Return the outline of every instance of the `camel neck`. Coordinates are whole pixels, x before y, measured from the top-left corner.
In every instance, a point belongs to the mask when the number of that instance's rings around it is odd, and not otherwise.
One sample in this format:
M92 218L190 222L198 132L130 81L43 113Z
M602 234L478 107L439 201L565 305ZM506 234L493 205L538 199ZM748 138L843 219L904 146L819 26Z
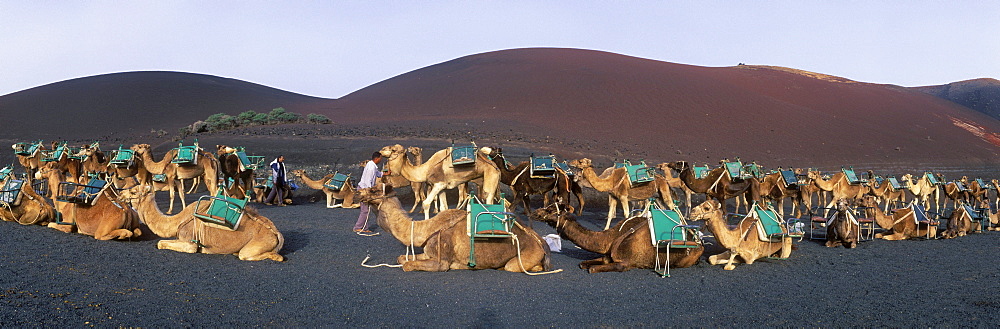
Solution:
M150 229L157 236L165 238L177 236L180 223L187 216L192 216L189 212L193 212L193 207L189 207L192 211L182 211L177 214L172 216L164 214L159 209L155 201L155 192L151 191L149 195L141 197L138 204L137 210L142 220Z
M303 170L299 176L299 177L309 188L317 190L322 190L323 188L323 183L325 182L314 180L313 180L309 177L307 175Z
M714 212L705 218L706 227L711 231L720 245L728 249L732 249L739 245L741 239L742 229L741 231L742 222L738 224L736 229L730 229L727 224L721 211L712 211Z
M377 222L379 226L386 230L398 240L405 245L410 245L410 230L412 219L403 209L401 203L397 197L385 197L377 206Z
M564 217L569 215L568 214L558 218L556 223L548 223L556 228L560 236L569 240L581 248L588 251L603 254L607 253L610 249L614 239L614 234L619 233L619 225L603 231L595 231L585 228L574 219L568 219Z

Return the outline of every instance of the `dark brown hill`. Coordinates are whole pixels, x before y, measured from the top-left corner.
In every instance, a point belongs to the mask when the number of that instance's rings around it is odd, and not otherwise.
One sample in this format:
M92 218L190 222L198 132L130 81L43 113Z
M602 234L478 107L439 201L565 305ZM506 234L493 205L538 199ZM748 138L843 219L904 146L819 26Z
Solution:
M356 91L336 101L335 109L326 113L342 122L369 123L423 124L468 129L471 135L484 131L500 131L517 138L523 135L562 137L593 151L629 157L714 161L724 157L740 156L774 166L786 164L886 164L899 163L972 165L997 164L999 123L982 114L921 92L897 86L864 83L803 71L769 66L702 67L649 60L605 52L573 49L534 48L509 50L472 55L412 71Z
M988 78L977 79L955 82L943 85L916 87L913 89L927 93L959 104L986 114L996 119L1000 119L1000 80Z
M148 132L152 129L164 129L175 135L178 128L217 113L234 114L248 110L265 112L277 107L283 107L292 112L323 99L293 93L240 80L200 74L156 71L117 73L81 78L58 82L0 96L0 121L5 123L0 132L0 137L29 139L78 138L95 138L132 132Z

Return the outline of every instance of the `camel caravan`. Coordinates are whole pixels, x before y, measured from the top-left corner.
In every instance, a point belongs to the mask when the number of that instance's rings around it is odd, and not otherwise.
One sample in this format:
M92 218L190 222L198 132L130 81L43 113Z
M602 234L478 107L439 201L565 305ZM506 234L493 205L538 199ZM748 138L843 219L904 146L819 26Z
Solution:
M382 178L371 188L358 189L351 172L290 171L289 177L325 196L327 209L353 209L365 204L375 209L375 223L404 247L393 264L363 265L399 267L406 271L445 271L461 269L496 269L533 275L559 272L550 263L563 238L599 257L578 263L580 268L592 273L649 269L666 278L674 269L691 267L702 260L729 270L764 259L789 260L796 242L819 240L828 247L854 248L868 240L950 239L998 229L997 180L963 178L949 182L935 172L886 177L845 166L831 173L803 167L768 170L755 162L724 159L716 166L680 161L648 164L644 161L615 161L607 167L597 167L590 157L561 161L554 155L532 156L515 163L501 148L479 147L472 143L442 148L425 158L422 148L390 145L378 150L384 161ZM148 233L160 237L157 248L189 253L232 254L243 260L284 260L280 252L285 240L272 221L249 206L252 201L261 202L273 186L256 172L269 169L262 156L249 155L244 147L217 145L214 153L182 142L157 158L148 144L137 144L103 153L98 142L71 148L67 143L35 141L12 145L24 173L18 176L11 165L0 170L0 218L26 225L42 225L69 233L88 234L99 240L132 239ZM607 198L607 212L598 224L583 221L587 193ZM156 192L167 192L170 204L164 213L155 202ZM549 226L557 233L543 237L532 227L535 220ZM413 205L404 206L398 193L408 188ZM185 203L185 196L204 191L196 202ZM458 190L455 206L448 201L448 190ZM540 196L541 206L534 209L531 196ZM424 218L411 217L419 206ZM694 206L692 199L705 200Z
M159 240L157 247L186 253L235 254L242 260L284 260L280 253L284 238L272 222L247 205L253 175L245 173L256 165L240 150L220 146L218 157L202 149L196 142L192 146L181 143L156 161L148 144L138 144L104 153L97 142L73 148L65 142L56 142L46 145L41 141L13 144L13 150L25 172L18 178L10 167L0 170L3 189L0 193L0 218L26 225L41 225L67 233L85 234L100 240L130 240L149 233L160 238L177 240ZM156 191L167 191L170 196L170 205L165 215L158 207L154 198ZM196 192L201 185L209 193L190 204L185 204L185 195ZM179 200L180 211L172 216L175 200ZM228 160L229 155L236 155L238 164Z

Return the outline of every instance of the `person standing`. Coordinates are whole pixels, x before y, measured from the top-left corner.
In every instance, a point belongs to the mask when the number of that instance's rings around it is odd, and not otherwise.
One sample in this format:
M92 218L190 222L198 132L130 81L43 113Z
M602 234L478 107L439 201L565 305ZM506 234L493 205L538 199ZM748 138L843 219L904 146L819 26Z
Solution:
M270 163L272 184L272 188L265 201L265 204L273 205L277 196L277 203L281 206L285 206L284 197L284 192L286 188L286 170L283 163L284 159L283 155L280 155Z
M382 159L382 155L378 152L374 152L371 157L371 160L366 163L361 177L358 184L358 189L369 188L374 186L376 179L382 177L382 172L379 170L378 165ZM360 212L359 217L353 229L353 231L360 235L370 236L379 234L371 231L367 228L369 213L369 208L368 204L364 202L360 202Z

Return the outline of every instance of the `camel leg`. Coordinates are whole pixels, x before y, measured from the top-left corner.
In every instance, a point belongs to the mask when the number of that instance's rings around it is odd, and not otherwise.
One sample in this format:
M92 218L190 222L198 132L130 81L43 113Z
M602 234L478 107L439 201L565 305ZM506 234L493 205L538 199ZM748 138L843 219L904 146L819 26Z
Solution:
M431 189L428 193L426 198L422 201L424 216L425 214L425 220L430 218L430 209L434 201L442 202L439 200L442 196L443 184L434 184Z
M339 205L336 204L336 199L331 191L327 193L324 194L326 194L327 202L327 208L338 208L343 207L343 204Z
M608 204L609 210L608 212L606 225L604 229L607 230L610 226L610 224L615 215L616 211L617 206L618 207L617 203L617 199L616 199L610 194L609 193L608 200Z
M403 264L402 269L407 272L412 271L418 271L441 272L447 271L451 268L448 263L440 260L429 259L427 260L420 260L410 261Z
M53 223L49 223L46 227L51 228L61 231L65 233L71 233L75 230L76 226L74 225L66 225Z
M785 259L790 257L792 250L792 238L790 237L784 237L782 240L782 246L780 256L780 258ZM852 242L852 248L856 245L855 241L853 244Z
M280 262L284 261L284 257L275 252L270 251L261 253L251 252L247 251L255 248L244 248L239 252L238 256L240 260L251 261L257 261L264 260L268 259Z
M590 260L588 260L580 262L578 266L582 269L588 269L593 266L610 263L610 259L607 257L600 257Z
M724 266L724 270L734 270L735 268L735 258L738 254L734 252L730 252L730 256L726 265ZM747 260L747 264L752 264L753 260L751 259L752 260Z
M186 241L176 240L160 240L157 244L157 249L165 249L179 252L188 253L198 253L198 247L195 243Z
M126 239L131 237L135 235L133 231L125 229L117 229L105 234L94 234L95 239L100 240L122 239Z
M168 209L165 214L172 214L174 209L175 189L172 182L168 180L167 185L169 193L170 201Z
M589 273L614 272L624 272L629 270L633 268L624 262L614 262L611 263L593 266L588 269Z

